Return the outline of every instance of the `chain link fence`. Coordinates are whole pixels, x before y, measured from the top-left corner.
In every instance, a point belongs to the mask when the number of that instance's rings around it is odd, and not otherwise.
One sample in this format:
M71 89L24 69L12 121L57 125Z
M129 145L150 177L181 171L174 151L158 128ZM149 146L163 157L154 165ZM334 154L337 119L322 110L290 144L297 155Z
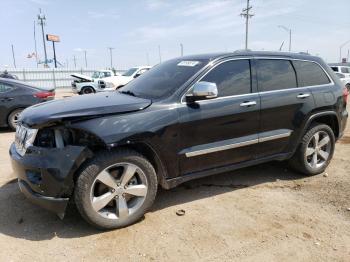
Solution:
M73 80L72 74L76 73L91 76L96 69L65 69L61 68L53 69L55 68L41 69L28 69L22 68L24 69L6 69L8 73L17 76L19 80L23 81L38 87L61 88L70 87ZM116 71L121 73L125 71L118 70ZM0 69L1 72L5 70L5 69Z

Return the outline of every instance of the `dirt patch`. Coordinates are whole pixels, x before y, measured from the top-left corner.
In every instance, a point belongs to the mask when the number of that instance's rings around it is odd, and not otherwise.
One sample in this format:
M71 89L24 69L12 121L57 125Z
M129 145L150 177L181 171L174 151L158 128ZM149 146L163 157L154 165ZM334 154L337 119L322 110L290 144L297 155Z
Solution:
M350 136L348 136L344 135L339 141L339 143L344 144L350 144Z

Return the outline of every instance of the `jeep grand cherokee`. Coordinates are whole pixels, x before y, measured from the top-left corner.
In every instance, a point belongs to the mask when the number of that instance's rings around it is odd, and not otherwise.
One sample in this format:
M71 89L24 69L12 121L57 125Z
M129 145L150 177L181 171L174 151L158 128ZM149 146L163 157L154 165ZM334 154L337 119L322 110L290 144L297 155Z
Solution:
M322 59L304 54L261 52L236 52L227 54L213 54L182 57L162 63L114 93L103 93L54 101L28 108L22 113L15 140L10 149L13 167L18 176L18 182L21 190L29 199L63 217L68 201L72 198L84 219L95 226L104 229L125 227L140 219L151 206L155 198L158 186L168 189L189 180L274 160L288 160L293 168L307 175L322 173L330 162L333 155L336 141L342 136L348 115L346 108L348 92Z

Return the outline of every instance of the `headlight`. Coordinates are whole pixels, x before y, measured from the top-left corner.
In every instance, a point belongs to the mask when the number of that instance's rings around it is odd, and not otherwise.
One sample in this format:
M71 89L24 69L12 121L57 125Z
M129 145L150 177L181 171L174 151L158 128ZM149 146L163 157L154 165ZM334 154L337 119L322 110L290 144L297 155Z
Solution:
M15 144L16 150L19 154L23 156L30 145L31 146L32 146L36 137L38 130L36 129L27 128L27 127L21 125L17 125L16 129L15 140Z

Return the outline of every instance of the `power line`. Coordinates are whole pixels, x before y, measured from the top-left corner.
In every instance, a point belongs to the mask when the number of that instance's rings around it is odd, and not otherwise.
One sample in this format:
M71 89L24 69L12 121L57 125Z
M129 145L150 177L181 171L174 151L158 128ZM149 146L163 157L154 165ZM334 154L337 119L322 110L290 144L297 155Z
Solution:
M248 47L248 39L249 23L249 19L253 17L255 15L250 13L252 6L250 6L250 0L247 0L247 4L246 8L243 9L241 14L240 15L245 18L246 22L245 21L246 26L245 41L245 48L247 51Z

